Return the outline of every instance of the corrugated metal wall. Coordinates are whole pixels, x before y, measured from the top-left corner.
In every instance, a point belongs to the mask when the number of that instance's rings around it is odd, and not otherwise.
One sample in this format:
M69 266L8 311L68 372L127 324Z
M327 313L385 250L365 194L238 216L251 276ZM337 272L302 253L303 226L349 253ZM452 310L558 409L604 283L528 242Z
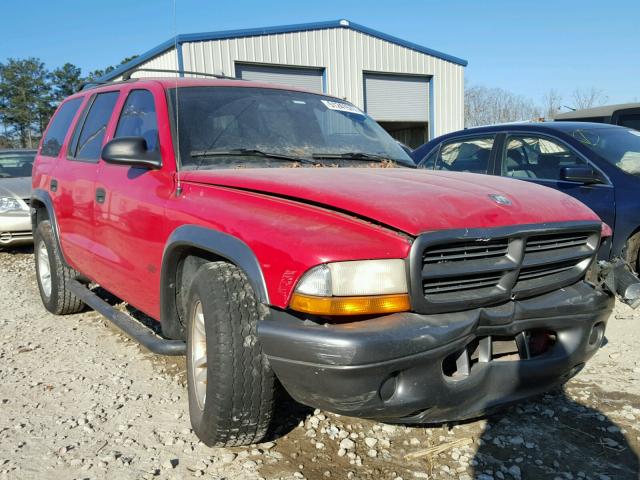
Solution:
M177 57L175 49L170 49L135 68L148 68L172 70L177 70L178 66ZM171 77L178 75L173 73L168 73L138 72L133 75L133 78L154 77L162 76L165 77ZM122 79L122 75L113 79L116 81Z
M432 135L436 136L463 128L463 108L464 67L348 28L332 28L297 32L184 43L182 47L184 70L220 73L231 76L235 75L235 63L253 63L324 68L326 93L349 100L364 110L364 85L363 72L381 72L433 76L430 83L431 95L431 120ZM176 68L175 52L171 51L154 58L141 66L152 68Z

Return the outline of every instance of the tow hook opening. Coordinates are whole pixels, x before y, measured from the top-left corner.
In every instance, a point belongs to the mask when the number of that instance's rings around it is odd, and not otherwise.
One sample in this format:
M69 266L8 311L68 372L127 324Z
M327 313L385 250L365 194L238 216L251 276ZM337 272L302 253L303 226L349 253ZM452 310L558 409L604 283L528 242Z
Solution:
M515 361L528 360L543 355L548 352L557 341L557 336L555 332L543 330L531 330L522 332L514 336L489 336L476 338L464 348L448 356L443 360L442 369L444 376L454 380L462 380L468 377L477 366L483 363L506 361Z

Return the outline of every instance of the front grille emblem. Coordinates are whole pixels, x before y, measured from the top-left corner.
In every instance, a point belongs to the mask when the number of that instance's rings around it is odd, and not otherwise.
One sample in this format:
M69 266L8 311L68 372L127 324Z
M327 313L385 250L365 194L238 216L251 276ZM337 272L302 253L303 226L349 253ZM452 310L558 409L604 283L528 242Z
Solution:
M512 201L507 197L503 195L499 194L489 194L488 196L495 202L500 205L511 205Z

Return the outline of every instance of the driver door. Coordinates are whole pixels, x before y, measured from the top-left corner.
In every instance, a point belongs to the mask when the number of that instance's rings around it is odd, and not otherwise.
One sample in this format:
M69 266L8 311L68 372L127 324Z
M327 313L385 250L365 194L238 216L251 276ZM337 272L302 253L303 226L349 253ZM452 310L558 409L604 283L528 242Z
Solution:
M614 189L603 175L604 183L588 184L572 181L563 180L561 173L562 167L583 166L593 166L580 154L571 147L560 140L531 132L526 134L509 134L505 140L501 156L500 169L502 176L524 180L553 188L576 198L593 210L599 217L609 225L613 227L615 220L615 208Z

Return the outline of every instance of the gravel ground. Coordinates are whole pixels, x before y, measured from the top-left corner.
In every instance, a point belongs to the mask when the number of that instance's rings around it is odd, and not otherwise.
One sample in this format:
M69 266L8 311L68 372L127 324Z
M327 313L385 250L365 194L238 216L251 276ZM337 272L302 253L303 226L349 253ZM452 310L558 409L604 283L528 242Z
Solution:
M424 479L640 479L640 315L619 304L609 323L606 344L582 372L564 388L518 405L489 418L456 425L425 427L400 427L313 411L286 400L282 402L271 442L245 448L211 449L200 443L189 428L183 360L155 357L122 336L94 311L66 317L53 317L41 307L34 276L32 252L27 249L0 253L0 478L30 479L113 478L119 479L204 477L222 479Z

